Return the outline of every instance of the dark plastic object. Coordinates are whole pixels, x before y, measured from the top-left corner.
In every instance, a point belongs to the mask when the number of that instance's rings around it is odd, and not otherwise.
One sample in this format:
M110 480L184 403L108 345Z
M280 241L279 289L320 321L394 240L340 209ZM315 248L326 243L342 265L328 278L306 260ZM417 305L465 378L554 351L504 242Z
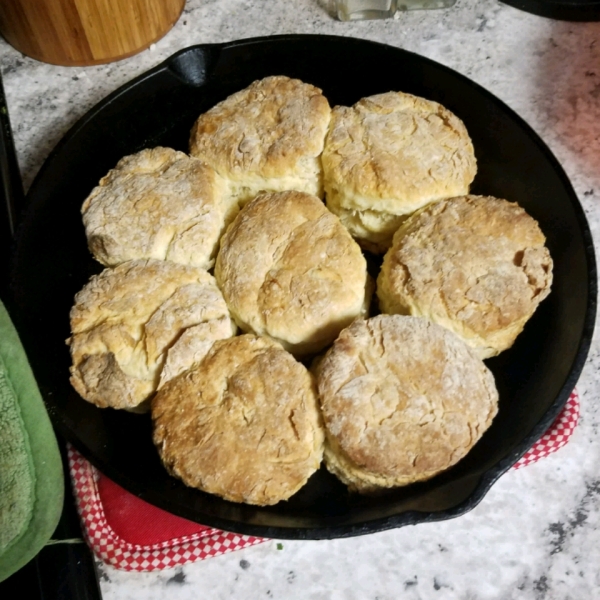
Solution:
M591 237L582 208L561 166L531 128L499 100L466 78L434 62L399 49L356 39L319 36L283 36L188 48L116 91L82 118L62 140L43 166L29 193L27 211L17 240L12 283L18 310L15 319L55 426L94 464L117 483L146 500L185 518L231 531L274 538L318 539L359 535L409 524L446 519L462 514L476 506L499 476L526 452L560 413L583 367L591 339L596 308L596 269ZM322 467L296 496L271 508L238 505L184 486L166 473L152 444L150 416L99 409L82 400L69 386L68 317L74 295L100 267L88 253L80 212L81 203L96 183L123 156L151 146L164 145L186 151L190 128L199 114L256 79L275 74L293 76L322 88L332 105L350 105L363 96L398 89L441 102L464 120L473 140L480 168L471 192L500 196L520 203L540 222L555 262L555 281L551 295L544 301L512 349L487 362L494 373L500 393L500 413L482 439L458 465L430 481L394 490L375 498L353 495Z
M0 597L9 599L18 598L29 598L29 600L102 600L101 592L92 552L83 539L80 523L69 482L66 478L65 502L61 518L52 537L53 543L46 545L34 559L7 579L0 583ZM59 439L65 474L68 470L66 444L63 439Z
M20 211L23 205L24 196L21 178L16 156L2 79L0 78L0 298L4 298L4 290L8 280L8 262L6 258L12 249L13 238Z
M558 20L587 22L600 20L600 0L503 0L501 1L516 8L536 15Z
M79 543L60 543L45 546L38 555L18 571L0 583L0 597L7 598L21 597L48 600L100 600L101 596L92 553L82 538ZM7 301L9 253L12 249L13 237L24 201L22 182L15 151L10 120L2 80L0 75L0 299ZM65 477L65 499L62 516L53 535L53 540L60 540L83 537L69 482ZM63 452L64 470L67 473L65 442L59 439L59 446Z

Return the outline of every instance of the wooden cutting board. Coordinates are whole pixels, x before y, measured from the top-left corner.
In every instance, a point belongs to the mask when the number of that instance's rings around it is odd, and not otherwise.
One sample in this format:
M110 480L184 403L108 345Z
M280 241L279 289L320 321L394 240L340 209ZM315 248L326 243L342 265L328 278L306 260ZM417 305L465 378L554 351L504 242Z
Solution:
M33 58L53 64L80 66L111 62L137 53L165 35L173 27L183 9L186 0L0 0L0 34L16 49Z

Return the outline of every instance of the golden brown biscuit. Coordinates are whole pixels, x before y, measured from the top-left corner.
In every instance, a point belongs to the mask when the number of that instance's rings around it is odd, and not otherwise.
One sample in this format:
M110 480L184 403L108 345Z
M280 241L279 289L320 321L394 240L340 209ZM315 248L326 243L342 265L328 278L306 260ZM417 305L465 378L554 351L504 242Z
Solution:
M323 448L323 434L314 381L309 372L278 344L266 338L243 335L227 340L217 341L202 362L195 368L170 381L152 400L154 440L166 468L186 484L235 502L263 505L271 505L288 498L301 488L320 465Z
M322 157L327 205L341 220L363 247L375 252L384 252L390 245L393 234L405 217L420 208L436 200L467 193L476 172L476 161L472 144L464 125L459 118L438 103L400 92L390 92L361 99L352 107L335 107L332 113L331 122Z
M247 88L232 95L199 117L191 132L190 153L208 163L231 184L234 193L242 205L261 191L299 190L322 197L322 168L320 158L331 112L328 102L319 89L302 81L282 76L273 76L254 82Z
M72 335L68 341L72 357L71 384L83 398L100 407L136 409L156 390L167 351L174 352L176 357L171 360L170 375L174 375L189 367L202 358L201 350L207 351L214 340L232 336L235 332L235 325L230 320L227 308L212 276L202 269L164 261L150 260L129 261L94 276L77 295L70 315ZM202 337L193 343L190 350L180 335L193 327Z
M230 197L227 185L215 171L197 159L168 148L159 147L145 150L124 158L104 177L83 203L82 214L90 251L99 262L107 266L113 266L129 260L145 258L162 259L209 269L213 264L220 236L237 211L237 205Z
M262 193L242 209L223 237L215 268L215 276L234 319L241 329L273 338L294 354L303 355L318 351L333 341L341 329L359 315L364 315L370 298L366 262L358 246L346 230L317 197L300 192Z
M423 316L457 333L484 358L493 356L510 347L541 301L549 294L552 281L552 261L542 233L536 221L517 205L497 198L471 195L445 200L424 209L406 221L394 237L393 245L385 256L378 280L378 295L382 312Z
M453 465L465 456L489 426L497 411L498 396L492 374L470 348L450 331L424 319L395 315L381 315L367 320L358 320L342 332L318 367L318 388L326 431L325 462L328 469L353 489L363 492L405 485L430 478Z

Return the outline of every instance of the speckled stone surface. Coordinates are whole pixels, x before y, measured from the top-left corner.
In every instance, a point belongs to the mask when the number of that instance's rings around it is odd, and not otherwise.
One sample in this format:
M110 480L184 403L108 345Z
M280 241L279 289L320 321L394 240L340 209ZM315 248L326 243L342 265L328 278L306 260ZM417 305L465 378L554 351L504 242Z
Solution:
M392 599L495 600L592 600L600 597L600 345L596 336L578 386L581 405L580 423L567 447L535 464L503 475L476 509L458 519L394 530L357 538L314 542L270 542L162 573L125 573L100 563L102 595L107 600L270 598L314 600ZM327 0L190 0L174 29L150 49L130 59L99 67L73 68L51 66L26 58L0 40L0 60L24 183L29 185L49 151L80 116L112 90L188 45L286 33L315 33L351 36L388 43L426 56L465 74L507 103L538 132L566 169L587 215L597 245L600 239L600 23L570 23L553 21L524 13L493 0L459 0L452 9L403 13L387 21L342 23L331 17Z

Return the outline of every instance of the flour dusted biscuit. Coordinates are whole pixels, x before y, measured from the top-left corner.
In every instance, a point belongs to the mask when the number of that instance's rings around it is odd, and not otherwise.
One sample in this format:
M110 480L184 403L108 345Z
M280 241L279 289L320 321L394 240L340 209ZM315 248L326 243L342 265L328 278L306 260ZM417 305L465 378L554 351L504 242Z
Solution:
M293 354L302 355L318 351L333 341L341 329L358 316L365 313L370 297L370 289L365 260L358 246L338 220L317 197L300 192L262 193L242 209L223 237L215 268L215 276L234 319L243 330L274 338Z
M493 356L510 347L540 303L550 292L553 264L538 223L518 205L498 198L471 195L444 200L428 207L408 219L395 235L393 245L385 256L378 280L378 293L381 310L387 313L409 314L428 318L455 332L483 358Z
M272 340L251 335L243 335L227 340L217 341L201 363L167 383L152 400L152 417L154 424L154 440L163 462L170 473L180 478L185 484L232 501L260 505L271 505L288 498L301 488L320 465L323 449L323 434L314 381L306 368Z
M340 219L362 246L372 251L382 253L389 247L393 234L407 215L436 200L467 193L476 172L476 161L473 147L465 126L459 118L438 103L401 92L389 92L361 99L351 108L339 106L334 108L322 157L327 205Z
M327 200L327 208L336 215L362 248L375 254L381 254L385 252L391 243L393 234L405 219L406 215L397 215L369 209L362 210L350 209L340 206L340 197L331 194L331 200Z
M235 194L242 205L261 191L301 190L322 197L322 168L320 158L331 112L328 102L319 89L302 81L282 76L273 76L253 82L249 87L230 96L199 117L191 132L190 153L208 163L231 184Z
M157 388L162 367L169 352L169 374L163 377L163 382L200 361L215 340L232 336L236 332L221 294L212 276L202 269L159 260L140 260L127 262L94 276L76 296L70 316L72 334L68 341L72 357L71 382L76 391L86 400L100 407L135 409L141 406ZM193 331L195 336L191 342L186 334Z
M204 357L215 341L228 338L236 333L237 327L231 319L221 294L217 287L211 286L204 301L205 319L204 321L186 328L172 345L167 349L165 362L160 373L159 389L167 382L179 374L197 365Z
M237 211L237 204L230 199L227 184L209 166L196 159L169 148L156 147L125 157L104 177L83 203L82 214L90 251L99 262L106 266L113 266L128 260L147 258L161 259L207 268L212 267L221 233Z
M453 465L465 456L489 426L497 411L498 394L492 374L470 348L451 332L425 319L396 315L380 315L368 320L358 320L342 332L318 367L318 388L326 431L325 462L328 469L354 490L366 493L428 479Z

